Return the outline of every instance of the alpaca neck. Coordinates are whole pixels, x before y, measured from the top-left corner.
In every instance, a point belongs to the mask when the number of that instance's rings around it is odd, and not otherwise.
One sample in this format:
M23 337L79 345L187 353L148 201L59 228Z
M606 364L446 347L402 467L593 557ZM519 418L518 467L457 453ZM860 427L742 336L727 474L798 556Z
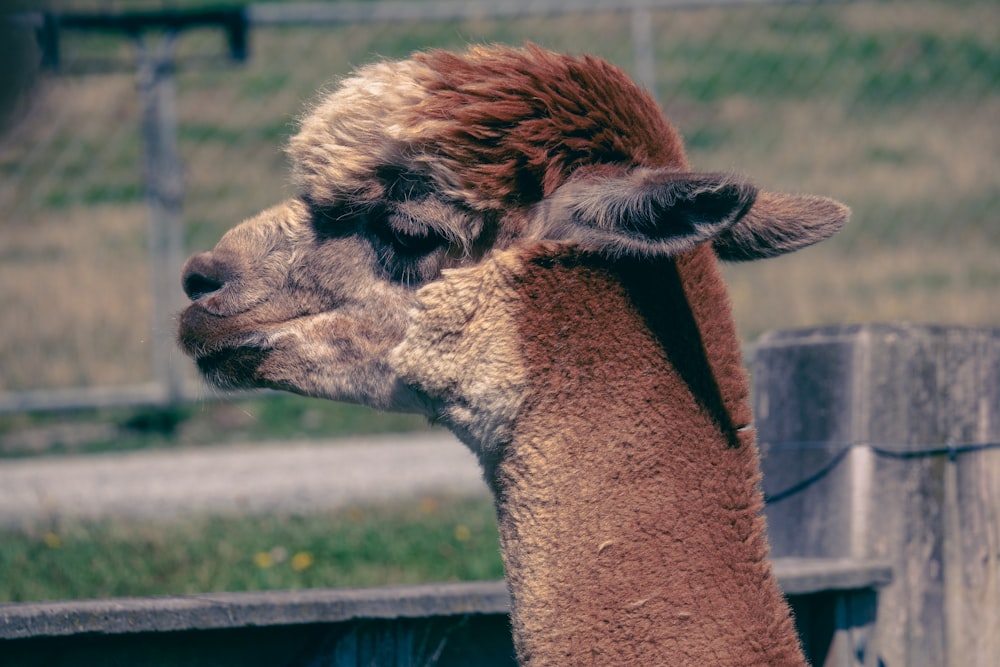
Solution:
M518 318L529 387L509 443L492 473L505 563L513 600L512 620L520 657L526 664L751 665L804 665L786 605L767 564L757 456L751 434L743 428L749 420L738 345L724 300L703 301L722 289L711 256L694 257L665 268L606 269L563 263L527 266L521 284L524 309ZM708 349L701 344L705 333L718 337ZM713 379L719 371L730 375L721 383Z
M788 610L767 563L757 455L751 432L747 390L738 343L713 253L707 246L660 266L623 262L614 264L555 245L499 252L478 266L450 271L422 291L404 342L394 350L394 364L402 380L437 403L436 418L450 426L478 454L495 493L504 561L512 597L512 622L520 659L530 665L804 665Z

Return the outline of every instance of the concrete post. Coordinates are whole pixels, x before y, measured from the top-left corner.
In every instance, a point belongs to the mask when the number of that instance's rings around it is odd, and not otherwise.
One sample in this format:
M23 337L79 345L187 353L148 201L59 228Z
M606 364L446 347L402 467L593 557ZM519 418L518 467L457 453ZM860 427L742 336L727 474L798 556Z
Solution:
M880 592L875 629L866 646L858 646L860 664L894 667L993 666L1000 655L1000 447L1000 330L933 326L874 324L779 332L763 336L756 350L753 367L754 402L763 459L765 493L769 496L768 515L774 556L871 558L890 561L894 569L893 582Z

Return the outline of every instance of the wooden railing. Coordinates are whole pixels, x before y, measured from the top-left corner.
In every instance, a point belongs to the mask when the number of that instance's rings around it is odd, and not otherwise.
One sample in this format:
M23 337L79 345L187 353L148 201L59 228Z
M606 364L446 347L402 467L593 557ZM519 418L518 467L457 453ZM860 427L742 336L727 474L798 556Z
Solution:
M2 665L143 665L148 667L202 665L224 666L321 665L333 667L388 666L458 666L497 667L515 664L507 612L509 600L504 581L379 588L235 593L156 598L134 598L0 605L0 653ZM876 591L891 580L888 565L870 562L783 558L774 564L779 580L796 613L805 647L817 665L854 663L828 662L841 653L854 651L859 637L866 636L873 627Z

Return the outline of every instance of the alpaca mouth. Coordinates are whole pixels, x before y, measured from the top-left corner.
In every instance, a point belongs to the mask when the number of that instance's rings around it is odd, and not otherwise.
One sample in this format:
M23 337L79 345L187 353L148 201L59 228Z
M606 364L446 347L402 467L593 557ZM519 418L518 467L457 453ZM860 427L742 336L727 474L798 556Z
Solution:
M248 389L263 386L258 370L268 357L268 351L259 348L242 346L242 347L223 348L195 358L198 369L203 378L214 386L221 389Z
M259 326L239 321L244 318L228 318L214 315L195 303L188 307L182 314L179 321L178 342L182 350L195 360L201 374L213 384L222 388L246 388L252 386L257 370L269 353Z

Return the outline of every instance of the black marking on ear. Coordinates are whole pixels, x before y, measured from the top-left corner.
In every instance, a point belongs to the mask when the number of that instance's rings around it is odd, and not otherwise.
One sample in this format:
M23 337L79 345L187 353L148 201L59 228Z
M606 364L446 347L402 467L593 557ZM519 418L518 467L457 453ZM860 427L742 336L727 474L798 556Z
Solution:
M712 235L734 223L751 208L756 198L757 190L753 185L745 181L738 181L723 175L686 175L682 178L657 184L651 190L644 206L626 216L623 226L626 231L630 228L650 240L661 240L679 236L707 234Z
M598 252L614 256L662 257L675 256L711 239L731 226L754 205L757 188L747 181L728 174L696 174L669 169L637 168L632 171L571 181L558 189L539 210L536 228L531 232L540 238L573 240Z

